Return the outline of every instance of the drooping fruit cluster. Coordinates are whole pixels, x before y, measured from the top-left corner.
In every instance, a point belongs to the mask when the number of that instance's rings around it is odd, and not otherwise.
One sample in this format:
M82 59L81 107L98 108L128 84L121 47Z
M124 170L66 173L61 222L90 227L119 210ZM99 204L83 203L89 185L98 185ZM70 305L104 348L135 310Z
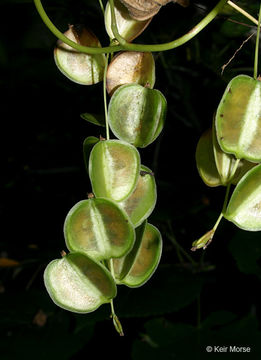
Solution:
M146 147L156 139L162 130L166 115L166 100L160 91L153 89L155 81L155 63L151 53L125 52L116 55L109 64L106 75L106 89L111 98L108 109L108 125L116 138L112 139L97 138L93 136L86 137L83 147L86 169L89 175L92 188L88 198L80 201L72 207L65 220L64 227L65 242L69 253L63 254L62 258L51 262L45 270L44 278L46 287L53 301L62 308L75 312L87 313L96 309L102 304L109 302L117 295L116 285L123 284L130 287L142 286L151 277L159 262L162 249L162 239L159 230L147 221L155 206L157 195L154 174L148 167L142 165L137 147ZM89 85L99 82L104 76L104 70L107 66L104 55L91 55L79 53L59 41L55 50L55 60L58 67L70 80L82 84ZM140 22L131 18L123 5L116 1L116 17L121 35L133 40L144 29L148 22ZM98 39L92 33L81 27L71 26L65 35L80 44L88 46L99 45ZM106 28L109 36L113 36L110 27L108 4L105 13ZM92 114L83 114L85 119L94 123L101 124Z
M245 75L239 75L231 80L226 89L215 114L212 130L206 131L201 137L198 143L196 151L196 160L199 173L204 182L209 186L217 186L222 185L230 187L230 184L236 185L228 205L223 209L222 214L225 218L244 230L253 231L261 230L261 163L261 141L261 81ZM201 238L193 243L193 250L203 247L204 249L211 240L215 231L210 231Z

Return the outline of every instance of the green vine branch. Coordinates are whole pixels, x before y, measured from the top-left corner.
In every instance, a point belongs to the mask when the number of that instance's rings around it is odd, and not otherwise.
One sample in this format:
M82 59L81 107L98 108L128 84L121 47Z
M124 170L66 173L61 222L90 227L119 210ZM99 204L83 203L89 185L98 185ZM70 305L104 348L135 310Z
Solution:
M95 54L109 53L116 52L124 50L134 51L149 52L156 52L170 50L178 47L184 44L193 38L209 24L219 13L227 2L227 0L220 0L216 6L194 27L187 33L179 38L167 43L159 44L153 44L151 45L128 43L122 38L119 35L115 21L115 17L112 16L112 27L113 31L117 37L118 42L123 44L118 45L103 47L89 47L81 45L67 38L63 33L59 31L51 21L45 11L42 5L41 0L34 0L34 3L39 14L45 24L54 35L59 39L68 45L82 53ZM112 12L115 16L114 9L114 4L113 0L110 1Z

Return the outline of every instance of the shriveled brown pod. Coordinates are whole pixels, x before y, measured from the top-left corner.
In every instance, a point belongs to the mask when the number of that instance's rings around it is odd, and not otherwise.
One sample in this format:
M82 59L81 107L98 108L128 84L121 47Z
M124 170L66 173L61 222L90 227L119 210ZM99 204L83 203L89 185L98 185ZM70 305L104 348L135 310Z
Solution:
M137 20L141 21L150 18L158 13L162 5L165 5L170 2L176 2L183 6L188 6L189 2L189 0L120 0L128 9L131 17Z
M151 88L153 88L155 81L155 65L154 58L152 53L134 52L124 52L115 56L110 64L108 68L106 80L107 92L109 93L110 97L118 87L125 84L135 83Z

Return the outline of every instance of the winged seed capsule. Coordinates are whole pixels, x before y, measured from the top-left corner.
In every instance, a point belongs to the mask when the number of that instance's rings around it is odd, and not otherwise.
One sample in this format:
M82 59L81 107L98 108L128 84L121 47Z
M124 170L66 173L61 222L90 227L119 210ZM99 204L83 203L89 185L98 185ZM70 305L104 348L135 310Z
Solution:
M158 13L162 5L166 5L170 2L176 2L183 6L188 6L189 2L189 0L120 0L128 9L131 16L133 18L137 20L145 20L149 18L150 18Z
M90 198L87 200L83 200L77 203L69 212L65 220L64 230L66 245L70 251L78 251L82 252L96 260L100 260L124 256L132 247L135 240L135 232L126 213L115 203L107 199L101 198Z
M61 72L72 81L84 85L92 85L102 80L105 66L105 54L100 54L92 55L81 53L59 40L58 39L57 46L54 51L54 57L56 65ZM81 45L88 46L100 47L101 45L99 41L95 35L81 26L74 26L72 24L64 34L67 38Z
M119 259L114 259L113 262L115 276L117 284L123 284L129 287L138 287L144 284L152 275L156 269L159 263L162 251L162 239L159 230L154 226L145 221L141 226L136 229L136 240L132 250L124 257Z
M234 155L239 159L245 159L254 162L261 162L261 82L245 75L239 75L231 80L227 87L218 107L216 115L216 128L218 141L220 146L223 151Z
M160 91L144 87L138 84L128 84L120 87L115 91L110 101L108 112L108 119L111 129L115 136L137 147L146 147L156 139L162 130L165 121L167 105L166 99Z
M119 86L126 84L134 83L151 88L153 88L155 81L155 62L152 53L148 52L147 53L141 52L134 52L126 51L115 56L112 60L109 66L107 71L106 82L107 90L110 96L112 95Z
M97 309L101 304L110 302L111 299L115 297L117 292L115 283L110 273L105 267L82 253L72 253L49 263L44 273L44 283L49 294L54 303L64 309L78 313L88 313Z
M118 0L114 0L114 6L116 22L118 31L121 37L123 37L126 41L130 42L140 35L146 28L149 24L152 18L141 21L136 20L131 17L126 7ZM114 36L111 26L111 10L109 2L107 2L104 19L105 19L105 26L107 33L112 40Z
M89 174L92 185L93 191L96 197L105 197L117 201L121 201L127 198L134 190L138 180L140 169L140 155L135 147L123 141L117 140L100 140L93 148L90 155L89 164Z

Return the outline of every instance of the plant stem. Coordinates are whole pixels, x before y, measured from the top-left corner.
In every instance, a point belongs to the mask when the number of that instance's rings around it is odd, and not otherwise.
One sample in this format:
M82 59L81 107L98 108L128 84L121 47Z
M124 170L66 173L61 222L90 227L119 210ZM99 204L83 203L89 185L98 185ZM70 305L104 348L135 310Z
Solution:
M103 0L99 0L100 6L104 16L105 13L104 8L102 1Z
M119 334L120 336L124 336L123 329L119 319L116 314L115 311L114 306L113 299L110 300L111 312L111 318L112 316L114 326L116 330ZM114 280L115 278L115 276L113 264L113 260L111 259L107 262L109 270L111 273Z
M106 59L104 71L103 82L103 89L104 107L105 120L106 132L106 140L108 140L110 139L109 130L108 116L107 101L106 83L106 79L108 64L109 53L106 54Z
M222 210L213 228L214 232L215 232L219 224L223 217L227 206L229 193L230 191L231 183L229 183L226 188L226 192L223 204Z
M82 53L95 54L110 53L125 50L147 52L154 52L170 50L178 47L184 44L193 38L202 30L216 17L223 7L228 0L220 0L216 6L194 27L187 33L179 38L167 43L159 44L148 45L140 44L133 44L127 43L124 45L119 45L104 47L90 47L84 46L70 40L61 32L56 28L47 15L41 3L41 0L34 0L35 5L38 12L44 22L51 32L58 38L63 42Z
M251 15L244 10L240 7L234 3L232 1L228 0L227 4L229 5L237 11L243 15L251 21L257 25L258 25L258 21Z
M113 34L116 39L119 43L119 44L123 46L127 43L125 39L122 37L121 36L118 31L116 19L114 5L114 0L109 0L110 7L111 11L111 26Z
M180 251L191 263L191 264L195 266L197 265L196 261L193 260L193 259L184 249L177 241L174 236L173 236L169 234L167 234L167 236L172 242Z
M253 76L256 81L258 74L258 61L259 49L260 31L261 13L261 5L260 3L259 16L258 21L257 34L256 41L255 52L254 69L254 74Z
M201 326L201 303L200 294L198 294L197 299L197 329L200 330Z
M111 309L111 314L113 321L114 326L116 330L119 334L120 336L124 336L124 334L122 326L116 314L115 313L114 307L113 300L110 301Z

